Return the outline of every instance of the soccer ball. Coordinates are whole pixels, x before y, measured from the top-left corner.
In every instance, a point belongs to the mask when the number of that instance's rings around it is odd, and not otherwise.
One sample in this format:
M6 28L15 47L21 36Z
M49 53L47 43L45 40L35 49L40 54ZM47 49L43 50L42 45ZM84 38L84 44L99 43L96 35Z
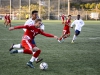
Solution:
M46 62L42 62L40 65L40 69L42 70L46 70L48 68L48 64Z

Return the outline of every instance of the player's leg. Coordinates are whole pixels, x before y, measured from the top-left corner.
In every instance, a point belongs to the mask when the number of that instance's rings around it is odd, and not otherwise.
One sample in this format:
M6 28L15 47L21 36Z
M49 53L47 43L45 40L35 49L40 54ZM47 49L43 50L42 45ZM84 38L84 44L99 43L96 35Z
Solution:
M12 44L9 50L10 51L15 48L22 48L22 45L20 44Z
M11 20L9 20L9 25L11 28Z
M7 22L6 18L4 23L5 27L7 27Z
M29 67L34 68L33 64L32 63L36 60L36 62L37 63L43 60L44 59L37 59L37 61L36 58L38 57L41 52L41 51L38 47L34 47L33 50L33 54L30 60L27 64Z
M75 30L75 33L72 40L72 43L74 43L74 41L80 33L80 31L79 30Z
M4 26L6 24L7 20L5 18L4 22Z
M63 34L62 35L58 40L59 44L60 43L64 41L64 37L66 36L66 32L68 31L64 30L63 29Z
M9 20L8 19L5 26L6 28L9 24Z
M8 20L8 24L11 28L11 20Z
M37 63L43 60L43 59L36 57L38 58L35 58L36 63ZM32 43L32 44L36 46L35 40L33 38Z
M62 38L65 39L70 36L70 30L68 29L67 28L66 35Z
M12 45L11 49L12 48L10 51L11 54L16 53L21 53L28 54L32 54L32 43L31 45L30 41L26 40L22 40L21 44ZM25 49L21 49L13 50L13 48L23 48ZM31 51L30 52L30 50L31 50Z
M62 24L64 24L64 18L62 18Z

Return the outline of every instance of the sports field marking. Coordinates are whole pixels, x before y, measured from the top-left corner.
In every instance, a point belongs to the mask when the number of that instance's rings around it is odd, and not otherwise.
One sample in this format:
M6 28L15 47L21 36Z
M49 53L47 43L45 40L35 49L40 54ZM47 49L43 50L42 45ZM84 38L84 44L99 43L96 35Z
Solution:
M98 39L96 38L88 38L91 39Z

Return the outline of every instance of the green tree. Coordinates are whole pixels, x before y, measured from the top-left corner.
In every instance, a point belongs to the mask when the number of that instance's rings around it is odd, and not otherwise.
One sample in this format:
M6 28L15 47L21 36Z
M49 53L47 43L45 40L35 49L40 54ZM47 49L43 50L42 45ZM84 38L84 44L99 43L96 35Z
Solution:
M96 7L96 3L92 3L91 5L90 3L90 9L94 9Z
M90 9L90 3L88 3L84 5L85 9Z
M100 11L100 2L98 5L97 3L97 7Z
M85 6L84 7L85 4L80 4L80 6L83 10Z

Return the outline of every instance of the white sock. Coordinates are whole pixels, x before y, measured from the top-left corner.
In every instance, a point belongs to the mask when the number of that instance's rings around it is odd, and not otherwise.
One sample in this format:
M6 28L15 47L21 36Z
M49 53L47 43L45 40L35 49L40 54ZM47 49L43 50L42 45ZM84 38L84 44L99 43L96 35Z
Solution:
M73 42L76 38L76 35L73 36Z
M24 51L25 50L22 49L18 50L18 53L23 53Z
M38 59L38 58L39 57L35 58L35 61L39 60Z
M21 48L21 44L16 44L12 46L14 47L12 48Z
M34 62L35 58L35 57L32 56L30 60L30 62Z
M34 61L37 61L38 57L34 59L36 60ZM33 54L35 53L34 51Z

